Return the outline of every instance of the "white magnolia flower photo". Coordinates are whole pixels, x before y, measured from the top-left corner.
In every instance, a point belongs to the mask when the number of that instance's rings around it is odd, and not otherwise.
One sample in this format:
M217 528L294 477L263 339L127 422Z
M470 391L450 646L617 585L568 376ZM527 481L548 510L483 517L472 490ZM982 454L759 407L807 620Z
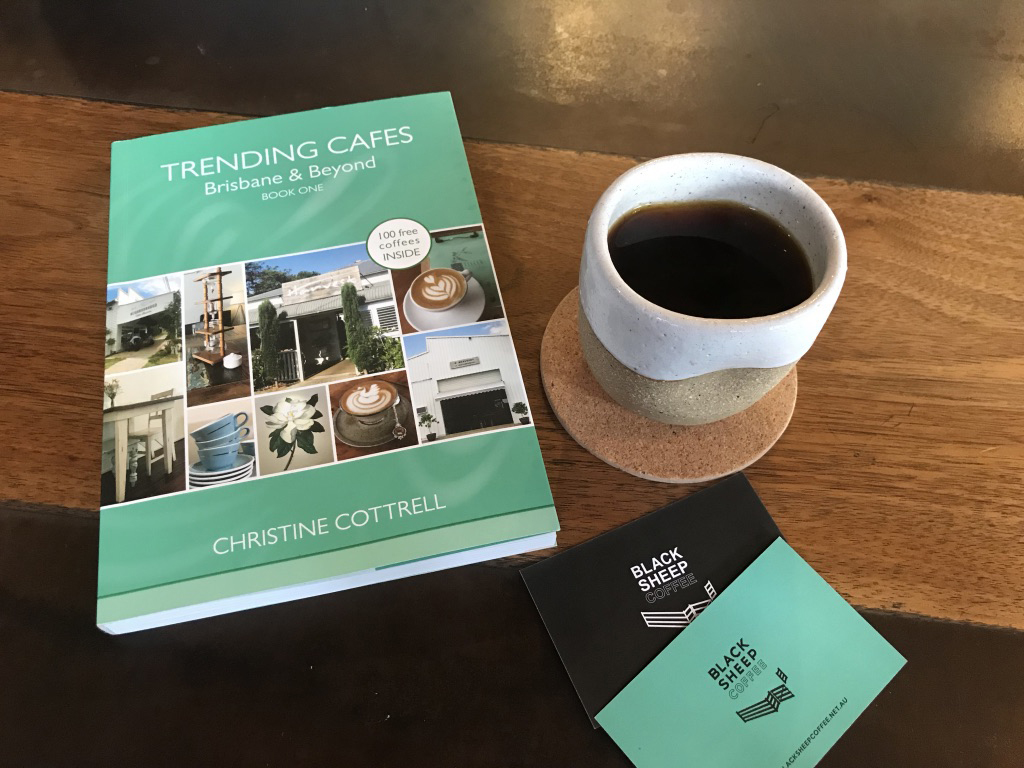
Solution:
M319 395L314 393L308 400L299 397L285 396L274 405L263 405L260 410L270 418L264 422L272 430L269 436L269 448L280 459L287 455L288 459L282 471L289 469L297 447L310 454L317 454L313 436L317 432L324 432L325 428L319 421L324 415L315 408Z

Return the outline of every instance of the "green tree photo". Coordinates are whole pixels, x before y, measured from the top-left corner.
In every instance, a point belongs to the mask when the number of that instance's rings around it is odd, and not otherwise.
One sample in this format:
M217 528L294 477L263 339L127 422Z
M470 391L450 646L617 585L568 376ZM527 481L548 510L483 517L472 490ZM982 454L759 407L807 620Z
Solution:
M386 335L382 329L376 326L369 326L363 340L362 354L364 363L363 367L367 373L376 373L404 368L404 358L402 352L401 343L398 339Z
M181 346L182 308L180 291L174 291L171 303L169 307L161 313L160 324L167 334L167 340L171 350L177 357Z
M160 329L166 334L163 341L148 359L146 365L148 367L176 361L180 359L182 344L181 330L182 322L182 307L180 291L174 291L169 305L163 310L151 316L144 321L151 334L157 337Z
M263 381L263 386L268 386L276 382L280 374L280 344L279 340L280 326L280 318L276 309L270 301L264 300L259 306L258 312L260 333L259 363L260 377ZM256 386L262 388L258 382Z
M387 336L379 327L368 325L359 311L360 298L353 283L346 283L342 289L342 308L347 340L347 350L346 355L362 373L375 373L402 368L405 364L399 339Z
M346 283L341 290L343 319L345 327L347 350L344 354L362 371L360 351L365 333L365 327L359 312L359 298L356 287L351 283Z

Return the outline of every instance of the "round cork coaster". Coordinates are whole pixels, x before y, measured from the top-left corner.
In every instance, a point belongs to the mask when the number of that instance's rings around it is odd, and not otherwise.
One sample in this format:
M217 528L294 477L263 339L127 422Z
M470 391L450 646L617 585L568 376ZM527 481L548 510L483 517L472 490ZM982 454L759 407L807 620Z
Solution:
M574 290L561 301L548 323L541 346L541 376L546 395L559 421L572 438L587 450L610 465L642 478L671 483L697 483L722 477L747 467L766 453L782 435L788 425L795 406L797 391L797 375L795 366L776 387L748 409L718 422L696 426L674 426L647 419L623 408L607 395L592 375L583 355L578 336L578 288Z

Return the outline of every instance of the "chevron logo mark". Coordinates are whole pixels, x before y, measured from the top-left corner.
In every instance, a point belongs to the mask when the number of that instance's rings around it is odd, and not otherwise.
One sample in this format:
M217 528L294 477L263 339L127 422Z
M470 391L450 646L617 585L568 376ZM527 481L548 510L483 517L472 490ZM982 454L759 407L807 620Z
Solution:
M748 722L769 715L777 713L782 702L794 698L794 694L786 685L788 678L781 669L777 669L776 674L784 683L768 691L765 699L736 712L743 722Z
M711 599L688 605L685 610L674 612L642 612L642 616L648 628L683 628L687 626L710 604Z

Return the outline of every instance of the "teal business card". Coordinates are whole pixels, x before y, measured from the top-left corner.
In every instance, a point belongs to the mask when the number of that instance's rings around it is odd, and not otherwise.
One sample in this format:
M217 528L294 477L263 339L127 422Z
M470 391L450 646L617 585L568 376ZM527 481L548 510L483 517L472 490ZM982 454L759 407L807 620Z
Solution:
M809 768L817 763L903 666L906 661L782 539L778 539L613 699L595 718L638 768L677 766L768 768Z

